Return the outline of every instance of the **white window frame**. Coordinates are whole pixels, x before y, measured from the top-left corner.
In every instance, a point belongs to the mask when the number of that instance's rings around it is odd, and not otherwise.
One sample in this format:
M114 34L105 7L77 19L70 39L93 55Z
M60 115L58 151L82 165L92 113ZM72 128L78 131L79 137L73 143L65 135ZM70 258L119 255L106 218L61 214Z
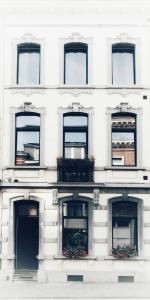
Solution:
M45 81L44 75L45 55L45 44L44 39L38 38L29 33L30 34L26 34L20 38L14 40L12 46L13 49L12 54L12 86L16 88L21 88L25 87L25 88L29 87L30 88L35 87L39 87L44 85ZM40 47L40 83L38 84L22 85L24 84L17 84L17 76L18 50L18 46L22 44L27 44L33 43L34 44L38 44Z
M26 168L30 169L35 168L41 168L45 167L44 164L45 159L44 158L45 155L44 154L45 130L45 108L38 108L31 105L32 104L29 105L25 103L25 104L17 108L13 107L10 108L10 137L11 135L10 144L10 152L9 167L16 168ZM22 112L22 113L26 112L33 113L38 113L40 116L40 165L36 166L30 166L22 165L20 166L15 164L15 154L16 132L16 114Z
M81 36L79 33L72 33L72 35L66 38L61 38L60 41L60 73L60 87L66 88L69 87L78 87L76 88L84 87L84 88L92 86L92 48L92 44L93 42L91 37L89 38ZM84 84L64 84L64 45L70 43L80 43L87 44L88 50L88 61L87 65L88 71L87 69L88 75L88 83L83 85Z
M141 43L139 38L133 38L129 36L125 33L123 33L124 34L120 34L118 37L111 39L110 37L107 41L107 46L108 52L107 56L108 66L108 71L107 86L111 88L135 88L140 86L141 84L141 61L140 52L141 54L140 45ZM114 85L112 82L112 46L116 44L123 44L121 43L133 44L135 47L135 84L127 86L125 85Z

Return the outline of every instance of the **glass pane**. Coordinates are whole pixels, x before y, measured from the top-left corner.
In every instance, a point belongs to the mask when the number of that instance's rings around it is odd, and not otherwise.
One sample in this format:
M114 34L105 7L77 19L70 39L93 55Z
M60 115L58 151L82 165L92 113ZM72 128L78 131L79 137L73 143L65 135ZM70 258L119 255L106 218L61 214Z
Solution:
M74 126L87 126L87 117L85 116L65 116L64 119L64 126L71 126L69 127Z
M65 145L67 142L68 146L70 144L84 144L85 146L86 142L86 133L84 132L65 132Z
M40 125L40 116L28 115L20 115L22 116L17 116L16 119L16 126L17 128L28 127L39 127Z
M127 245L134 246L134 236L135 226L135 222L132 218L132 220L122 220L118 221L113 224L113 247L117 247L118 245L122 246Z
M134 83L134 55L133 53L125 52L114 52L112 56L112 60L113 78L113 84L116 85L133 85Z
M130 166L134 166L135 164L135 139L134 132L112 132L112 164L116 166L118 162L118 165Z
M16 159L16 163L17 165L21 164L38 164L39 162L39 137L39 132L33 132L29 131L31 132L17 132L17 142Z
M69 146L67 147L66 145L65 150L65 158L68 159L66 158L70 159L68 158L73 159L85 159L86 157L86 151L85 147L69 147Z
M136 127L136 118L134 116L126 115L128 116L124 115L123 116L117 115L113 115L112 120L112 128L123 129L121 128L135 129Z
M65 54L65 83L68 84L86 84L86 53L82 52L69 52Z
M36 52L22 52L24 53L19 53L18 73L18 83L21 84L27 85L34 84L39 84L40 65L40 53Z
M88 204L84 203L77 203L79 202L74 203L70 202L72 203L63 203L63 216L71 218L69 217L86 217L88 214Z

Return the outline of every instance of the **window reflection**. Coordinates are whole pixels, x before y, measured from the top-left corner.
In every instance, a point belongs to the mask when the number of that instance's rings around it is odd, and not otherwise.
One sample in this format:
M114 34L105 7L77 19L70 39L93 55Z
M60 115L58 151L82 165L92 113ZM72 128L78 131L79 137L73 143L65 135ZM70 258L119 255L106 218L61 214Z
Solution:
M35 164L33 165L39 164L39 160L40 140L40 116L38 115L21 115L23 114L16 116L16 165Z
M40 46L36 44L30 44L26 43L18 46L18 62L17 79L17 83L20 84L28 85L33 84L39 84L40 82Z

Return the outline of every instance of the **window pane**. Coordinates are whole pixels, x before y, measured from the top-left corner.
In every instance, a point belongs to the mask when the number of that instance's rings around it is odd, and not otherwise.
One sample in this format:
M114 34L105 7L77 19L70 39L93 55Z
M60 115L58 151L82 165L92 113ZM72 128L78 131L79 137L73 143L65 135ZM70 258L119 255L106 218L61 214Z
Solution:
M134 246L134 239L135 221L133 220L121 220L119 221L114 223L113 228L113 247L117 247L118 245L122 246L127 245Z
M86 84L86 71L87 73L86 66L86 53L82 52L78 51L80 52L71 52L65 53L65 83L68 84Z
M40 52L38 51L34 51L26 50L26 52L24 52L21 50L18 57L19 60L18 65L18 83L21 84L29 85L30 84L39 84L40 70Z
M134 53L124 52L114 52L113 55L112 63L113 75L113 84L116 85L132 85L135 83L134 74Z
M34 126L35 128L36 126L39 127L40 125L40 116L28 115L19 115L21 116L17 116L16 119L16 126L17 128L28 127Z
M134 133L132 132L112 132L112 161L113 165L117 165L118 162L118 165L133 166L135 165L135 143L134 138L135 140Z
M17 165L21 164L38 164L39 162L39 132L24 132L21 131L17 132L17 144L16 163Z
M65 116L64 119L64 126L71 126L69 127L74 126L87 126L87 117L85 116L75 116L71 115L73 116Z
M78 132L66 132L65 135L65 158L84 159L86 156L86 133Z

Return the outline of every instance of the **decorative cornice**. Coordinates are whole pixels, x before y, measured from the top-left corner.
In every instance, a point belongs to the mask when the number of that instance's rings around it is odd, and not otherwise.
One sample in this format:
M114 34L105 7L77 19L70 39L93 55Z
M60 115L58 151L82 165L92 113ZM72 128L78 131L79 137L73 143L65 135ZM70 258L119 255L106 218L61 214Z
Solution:
M10 89L12 94L22 94L28 97L34 94L45 94L45 88L39 87L24 87L19 86L11 88Z
M33 112L42 113L40 112L44 113L45 109L44 107L39 108L33 105L32 106L32 102L24 102L21 106L17 107L10 107L10 113L25 112Z
M16 44L27 43L36 43L41 44L42 41L43 43L44 39L42 38L38 38L31 33L30 32L26 32L24 35L19 38L15 39Z
M58 113L71 112L88 112L86 113L91 112L93 111L93 107L89 107L87 108L83 106L78 102L73 102L72 104L67 107L59 107L58 109Z
M93 89L83 88L63 88L59 89L59 94L70 94L75 97L77 97L82 94L87 94L91 95L93 93Z
M112 94L118 94L124 97L129 96L127 95L135 94L139 95L142 94L142 90L141 89L131 88L113 88L115 87L111 88L112 87L108 88L110 87L107 88L107 93L111 95Z

